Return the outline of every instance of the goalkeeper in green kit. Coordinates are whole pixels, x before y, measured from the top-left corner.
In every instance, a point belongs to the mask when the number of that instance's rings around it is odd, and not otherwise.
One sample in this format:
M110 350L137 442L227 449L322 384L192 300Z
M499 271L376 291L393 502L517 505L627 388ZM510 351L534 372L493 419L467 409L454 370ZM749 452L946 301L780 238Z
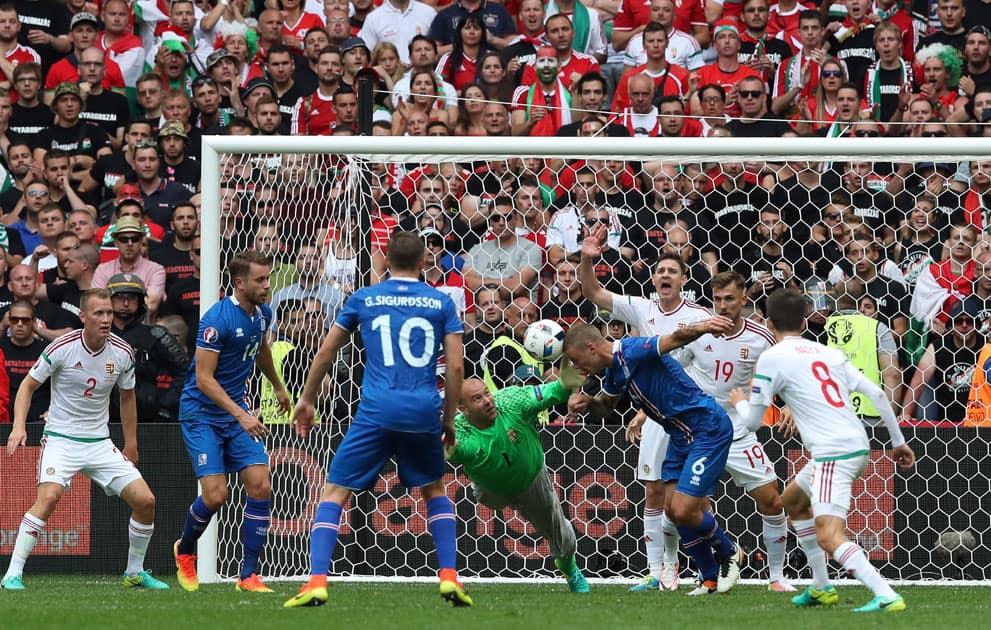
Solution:
M580 387L585 379L565 362L560 380L546 384L527 386L511 386L491 393L481 379L466 379L461 389L462 412L455 417L456 446L445 452L450 462L461 464L467 477L472 481L476 497L480 503L497 510L511 506L531 523L548 542L557 567L564 575L572 592L587 593L590 587L575 561L576 539L573 527L566 517L544 465L544 452L537 429L539 413L549 407L567 402L573 388Z

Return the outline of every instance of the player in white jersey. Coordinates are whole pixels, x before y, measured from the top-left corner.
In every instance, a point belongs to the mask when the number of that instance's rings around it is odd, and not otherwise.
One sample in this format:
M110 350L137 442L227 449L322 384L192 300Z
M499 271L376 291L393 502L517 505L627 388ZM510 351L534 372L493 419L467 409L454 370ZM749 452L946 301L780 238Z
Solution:
M763 522L763 538L768 558L769 590L777 592L792 592L796 590L783 577L787 543L787 518L782 505L778 480L773 465L754 433L740 423L739 415L729 402L729 393L735 388L749 386L757 358L775 343L772 333L762 325L742 317L742 310L745 303L746 280L737 272L728 271L717 274L710 281L714 311L732 320L735 326L732 332L722 336L705 335L683 348L686 371L701 389L713 397L727 412L734 425L734 437L725 468L737 486L747 492L754 500Z
M883 391L848 361L842 351L801 338L806 309L804 296L797 291L783 289L775 292L766 300L770 326L778 343L759 357L755 370L749 401L743 389L734 389L729 400L736 407L742 421L751 430L759 429L766 409L777 394L791 407L795 425L812 458L789 484L782 496L785 508L792 521L800 546L806 554L813 573L813 584L791 601L798 606L832 605L838 602L838 594L828 582L825 551L874 593L874 599L853 612L894 612L906 609L905 602L870 563L863 549L846 537L846 518L850 505L853 482L860 476L869 459L870 445L863 424L855 415L850 398L851 390L862 393L877 407L893 444L893 457L903 469L914 465L915 454L905 442L893 410Z
M168 585L152 577L143 567L144 558L154 527L155 497L133 463L138 461L134 361L132 349L125 341L111 333L113 311L109 293L105 288L83 291L80 303L83 328L63 335L53 341L40 356L18 389L14 409L14 424L7 443L8 454L12 455L26 443L25 423L32 395L46 380L51 379L51 398L38 465L37 500L22 519L9 566L2 582L4 590L23 590L22 571L28 557L73 476L81 471L103 488L108 495L118 495L133 509L130 521L128 559L123 581L126 587L169 589ZM121 418L125 442L123 453L115 447L109 436L109 405L111 392L116 385L119 389Z
M594 260L586 256L583 249L580 274L583 295L601 308L611 311L614 318L635 326L641 336L667 335L681 327L711 318L711 313L706 309L682 298L681 292L687 277L687 269L684 262L677 254L665 253L657 260L652 278L658 296L657 300L615 294L604 289L595 275L593 267ZM649 572L633 590L677 589L678 580L678 547L680 538L676 526L665 514L666 489L661 477L663 459L668 446L668 436L658 422L644 422L646 415L640 412L633 421L626 435L630 442L640 438L637 478L645 483L644 534ZM599 225L584 239L594 245L607 237L607 226ZM676 352L671 354L682 361L681 356Z

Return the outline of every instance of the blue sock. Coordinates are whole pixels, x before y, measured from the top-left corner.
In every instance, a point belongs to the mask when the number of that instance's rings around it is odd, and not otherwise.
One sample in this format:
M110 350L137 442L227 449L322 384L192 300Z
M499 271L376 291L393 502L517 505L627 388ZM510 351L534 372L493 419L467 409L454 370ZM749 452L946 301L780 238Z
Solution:
M320 576L326 576L329 570L333 554L337 541L339 524L342 512L342 506L332 502L321 502L318 507L311 532L310 553L311 575Z
M709 530L702 527L695 527L678 525L677 529L681 537L682 548L694 561L699 572L704 580L716 581L718 577L718 564L713 554L713 550L710 545L707 534Z
M242 528L243 550L243 559L240 578L245 579L258 572L258 559L266 540L271 519L270 514L270 499L255 499L247 497Z
M427 502L428 527L434 540L438 561L438 569L456 569L456 519L452 504L447 496L438 496Z
M208 525L210 520L215 512L211 510L205 505L201 496L196 498L190 507L185 520L183 530L179 544L179 553L185 555L194 554L196 550L196 542Z
M704 512L702 522L699 526L701 530L708 532L706 536L716 555L720 557L728 557L732 556L736 549L735 545L729 538L710 512Z

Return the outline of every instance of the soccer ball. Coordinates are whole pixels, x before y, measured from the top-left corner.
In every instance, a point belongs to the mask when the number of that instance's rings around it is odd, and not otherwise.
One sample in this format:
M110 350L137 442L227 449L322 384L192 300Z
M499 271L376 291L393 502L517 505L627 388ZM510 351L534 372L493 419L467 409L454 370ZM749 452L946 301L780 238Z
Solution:
M542 361L556 361L562 354L565 334L563 328L555 321L546 319L535 322L528 327L525 333L523 344L526 350L535 358Z

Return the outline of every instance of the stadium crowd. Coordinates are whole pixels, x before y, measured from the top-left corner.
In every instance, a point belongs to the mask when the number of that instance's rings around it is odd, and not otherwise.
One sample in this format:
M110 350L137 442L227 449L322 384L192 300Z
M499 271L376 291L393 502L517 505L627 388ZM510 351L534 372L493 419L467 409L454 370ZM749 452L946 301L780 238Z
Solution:
M252 0L18 1L0 4L0 243L5 284L0 291L0 344L12 392L50 340L78 326L79 291L108 286L114 297L114 327L138 352L138 408L141 421L174 420L199 318L200 140L208 134L355 135L359 109L372 109L372 134L426 136L841 137L991 136L991 2L975 0L805 2L629 0L467 0L435 6L415 0ZM583 235L598 224L609 225L609 239L594 273L605 290L657 299L665 310L680 308L682 298L709 306L709 278L728 269L742 274L752 317L761 319L765 297L782 285L806 291L810 302L809 334L833 342L842 337L830 316L859 312L877 324L852 328L875 336L873 364L904 420L984 423L991 397L982 347L991 327L991 245L983 236L991 221L991 160L956 163L729 163L713 164L513 158L476 164L372 164L372 278L385 277L383 246L394 229L419 231L428 245L427 281L452 293L467 323L466 366L493 387L542 379L545 367L519 345L527 325L538 319L597 321L611 337L631 331L583 296L577 261ZM274 257L270 293L279 328L273 350L290 393L299 392L322 333L358 283L362 232L337 179L343 162L302 156L260 156L257 160L226 161L221 179L222 260L245 247ZM359 102L357 83L365 76L374 83L372 103ZM36 394L28 419L42 420L48 404ZM856 298L834 305L831 296Z

